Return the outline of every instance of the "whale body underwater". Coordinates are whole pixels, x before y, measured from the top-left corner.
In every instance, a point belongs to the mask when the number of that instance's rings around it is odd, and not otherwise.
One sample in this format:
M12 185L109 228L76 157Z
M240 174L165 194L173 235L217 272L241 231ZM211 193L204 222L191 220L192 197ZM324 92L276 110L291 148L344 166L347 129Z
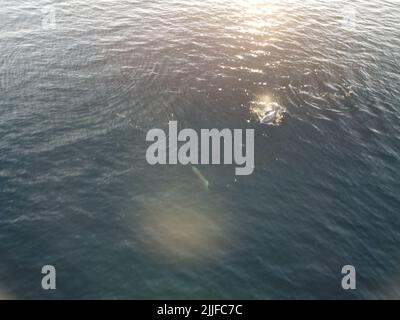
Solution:
M277 112L276 110L272 110L268 112L267 112L265 116L261 119L261 123L264 124L271 124L275 123L275 122L277 118Z
M268 108L265 112L263 116L260 117L260 122L261 124L270 125L279 125L283 118L283 114L286 112L285 108L281 106L277 103L271 103Z

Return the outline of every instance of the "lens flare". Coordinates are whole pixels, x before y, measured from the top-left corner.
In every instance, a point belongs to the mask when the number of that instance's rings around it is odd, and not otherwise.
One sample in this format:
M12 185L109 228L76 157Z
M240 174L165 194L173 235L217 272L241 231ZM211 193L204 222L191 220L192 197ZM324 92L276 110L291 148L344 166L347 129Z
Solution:
M140 237L144 242L150 252L168 260L177 261L204 261L218 254L219 246L219 240L223 232L222 228L211 218L205 214L192 208L178 206L176 205L166 204L161 207L146 205L146 216L142 218L139 229L141 234Z

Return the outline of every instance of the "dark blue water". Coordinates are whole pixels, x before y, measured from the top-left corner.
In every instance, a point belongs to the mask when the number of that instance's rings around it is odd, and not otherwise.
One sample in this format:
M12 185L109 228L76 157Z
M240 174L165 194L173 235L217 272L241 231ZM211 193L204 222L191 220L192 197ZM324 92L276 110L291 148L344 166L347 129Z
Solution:
M0 298L143 298L245 298L249 299L386 298L400 298L400 21L400 5L395 1L256 1L112 0L90 1L1 1L0 16ZM149 166L145 160L147 131L151 128L166 128L169 120L177 120L182 128L255 128L256 135L254 175L236 178L233 166L197 167L210 184L208 189L190 166ZM275 104L286 111L278 126L260 125L259 113ZM50 263L57 268L57 291L41 290L41 267ZM350 264L357 268L357 291L341 290L341 267ZM46 22L53 7L55 20Z

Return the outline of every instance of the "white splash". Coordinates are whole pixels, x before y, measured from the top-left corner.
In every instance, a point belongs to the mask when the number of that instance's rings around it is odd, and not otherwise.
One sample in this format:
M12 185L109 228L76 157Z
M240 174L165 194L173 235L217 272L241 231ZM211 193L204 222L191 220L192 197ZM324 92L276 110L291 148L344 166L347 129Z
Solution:
M277 126L281 124L283 120L286 109L282 106L276 102L272 101L269 96L262 96L256 100L251 102L251 106L250 108L253 113L258 117L259 121L263 124Z

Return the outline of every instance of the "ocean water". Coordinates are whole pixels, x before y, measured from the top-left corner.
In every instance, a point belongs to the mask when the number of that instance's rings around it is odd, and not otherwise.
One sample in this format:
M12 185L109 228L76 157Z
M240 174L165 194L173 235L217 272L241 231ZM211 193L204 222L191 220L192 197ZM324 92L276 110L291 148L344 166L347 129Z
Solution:
M220 0L192 1L176 0L22 1L0 0L0 298L57 299L202 299L359 299L400 298L400 3L393 0L322 1L310 0ZM181 128L255 128L255 171L251 176L235 177L233 166L149 166L145 160L147 131L152 128L166 128L169 120L177 120ZM57 290L41 290L41 267L50 264L57 268ZM284 113L280 123L274 126L260 124L259 115L269 106L279 106ZM344 291L341 286L343 265L353 265L357 271L357 290Z

